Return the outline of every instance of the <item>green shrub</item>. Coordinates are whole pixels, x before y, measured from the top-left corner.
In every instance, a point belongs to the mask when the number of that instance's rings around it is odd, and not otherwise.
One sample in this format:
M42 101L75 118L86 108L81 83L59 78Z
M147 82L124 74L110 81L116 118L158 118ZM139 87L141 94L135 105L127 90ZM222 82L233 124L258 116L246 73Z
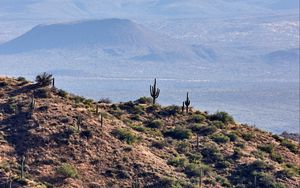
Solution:
M200 153L187 153L186 155L188 158L190 163L199 163L199 161L201 161L203 157Z
M181 127L177 126L175 129L167 130L165 133L164 131L164 135L170 137L174 139L182 140L184 139L188 139L192 136L192 132L188 129Z
M224 129L226 127L224 123L221 121L216 120L212 122L212 126L213 125L218 128L220 129Z
M243 132L242 137L245 141L249 141L252 140L253 136L254 138L253 133L244 133Z
M283 163L283 157L277 153L273 152L270 154L270 158L274 161L278 162L279 163Z
M145 127L138 125L135 125L131 126L131 128L139 132L145 132L146 131Z
M216 132L217 130L217 128L216 127L211 125L206 125L208 126L202 126L198 128L200 128L198 133L203 136L207 136L212 134Z
M111 102L112 101L108 98L102 98L97 102L99 103L110 104Z
M282 142L283 138L279 137L281 136L276 135L272 135L273 138L278 142Z
M26 78L20 76L20 77L17 78L17 81L24 83L25 83L29 82L26 80Z
M182 167L182 168L184 167L186 163L186 159L181 157L175 157L167 161L167 164L170 165L171 165L175 167Z
M159 114L163 116L174 116L180 113L181 111L181 107L173 105L171 106L166 107L160 110L162 111L159 111Z
M215 166L216 168L221 169L225 169L230 167L231 165L232 164L228 161L223 160L218 162L217 162Z
M223 160L223 156L220 152L216 145L209 145L205 147L201 152L201 153L203 157L205 162L209 163L213 163Z
M121 140L126 142L128 144L132 144L138 141L140 138L128 130L122 128L118 128L118 129L113 130L112 134L117 138Z
M189 122L197 123L201 123L201 122L205 121L206 117L204 115L200 114L194 114L189 120Z
M220 134L215 134L211 136L211 138L214 142L219 143L225 143L229 141L230 139L230 138L224 135L219 133Z
M153 147L160 149L162 149L168 145L166 141L154 141L152 144Z
M297 146L290 141L286 139L284 139L283 141L282 139L281 145L284 146L290 150L291 152L296 153L297 153Z
M188 164L185 168L185 171L184 171L187 176L192 177L199 177L200 175L204 176L202 175L208 175L210 173L211 169L209 166L202 164L197 164L192 163Z
M232 132L228 133L227 135L230 139L230 141L234 142L235 141L239 138L238 137L236 133Z
M159 120L154 120L152 121L147 123L147 127L152 128L158 128L158 129L162 128L164 124L163 121Z
M85 130L80 132L80 136L88 139L92 138L92 132L89 130Z
M60 88L57 92L57 95L61 97L66 98L68 97L68 93L65 91L61 89Z
M245 143L243 142L239 142L235 144L235 146L241 148L245 148Z
M274 147L275 146L271 144L268 144L264 145L258 146L258 150L259 148L260 150L270 154L273 152Z
M57 173L60 175L64 176L66 178L77 178L78 176L76 168L75 169L72 165L65 163L63 164L57 169Z
M190 149L190 146L188 142L186 142L182 141L184 142L179 142L177 145L176 149L178 153L188 153Z
M235 160L240 159L243 155L243 154L239 148L235 148L233 153L231 157L231 158Z
M48 98L50 95L50 93L48 89L46 88L38 88L40 89L36 89L34 92L34 97L39 98Z
M213 121L217 120L222 122L226 124L233 123L234 123L234 121L233 117L226 112L220 111L222 112L217 112L214 114L208 116L208 119L212 121Z
M138 100L134 101L139 104L151 104L152 102L152 98L144 96L142 98L141 96Z

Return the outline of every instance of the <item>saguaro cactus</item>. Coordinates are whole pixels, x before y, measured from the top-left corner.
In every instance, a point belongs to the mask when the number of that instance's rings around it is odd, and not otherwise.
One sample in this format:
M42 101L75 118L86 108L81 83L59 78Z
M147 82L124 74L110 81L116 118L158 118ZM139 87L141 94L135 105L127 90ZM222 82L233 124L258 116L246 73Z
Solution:
M30 110L33 111L35 107L35 99L33 94L30 100Z
M99 117L100 119L101 127L103 127L103 114L101 113Z
M196 143L197 149L199 149L199 134L197 132L196 136L197 134L197 138Z
M52 88L55 88L55 78L52 78Z
M24 176L24 172L25 160L26 159L24 155L22 158L21 165L21 176L22 180Z
M204 170L200 169L199 180L199 188L203 187L202 186L202 179L203 171Z
M77 130L80 131L80 129L82 122L82 117L80 116L78 116L76 117L77 121Z
M160 93L160 89L156 87L156 79L155 77L154 84L152 87L150 84L150 94L153 99L153 103L154 105L157 97L158 99L158 97Z
M190 102L189 97L189 93L187 92L186 100L185 103L186 109L186 113L188 113L189 109Z
M182 107L182 113L184 113L185 107L185 102L183 100Z

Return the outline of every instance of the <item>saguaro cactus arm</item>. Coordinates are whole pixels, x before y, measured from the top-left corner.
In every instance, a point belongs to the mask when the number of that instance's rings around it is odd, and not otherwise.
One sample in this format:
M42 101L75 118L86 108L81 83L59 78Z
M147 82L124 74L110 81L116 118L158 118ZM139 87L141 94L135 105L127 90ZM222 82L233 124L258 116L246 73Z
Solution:
M158 99L158 97L160 93L160 89L156 87L156 79L154 80L154 84L152 87L150 84L150 94L153 99L153 103L154 105L157 97Z

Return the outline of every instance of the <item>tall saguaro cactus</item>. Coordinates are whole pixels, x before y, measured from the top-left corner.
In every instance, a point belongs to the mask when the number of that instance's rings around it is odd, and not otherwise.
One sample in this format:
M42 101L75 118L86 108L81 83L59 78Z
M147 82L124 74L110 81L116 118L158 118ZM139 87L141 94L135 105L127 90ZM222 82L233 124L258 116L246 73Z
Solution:
M184 101L186 108L186 113L188 113L189 109L190 102L189 98L189 94L187 91L187 94L185 102Z
M157 97L158 99L158 97L160 93L160 89L156 87L156 79L155 77L154 84L152 87L150 84L150 94L153 99L153 103L154 105Z
M24 172L25 162L25 158L26 160L25 156L22 157L21 166L21 177L23 180L24 176Z
M52 78L52 88L55 88L55 78Z

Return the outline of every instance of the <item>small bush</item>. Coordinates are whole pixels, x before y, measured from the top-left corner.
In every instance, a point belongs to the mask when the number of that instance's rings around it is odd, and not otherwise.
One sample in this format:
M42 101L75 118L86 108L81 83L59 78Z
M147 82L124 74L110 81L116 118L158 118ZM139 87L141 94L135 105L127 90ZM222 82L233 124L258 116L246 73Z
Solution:
M67 98L68 97L68 93L65 91L61 89L59 89L57 93L60 97Z
M218 128L220 129L224 129L226 127L224 123L221 121L216 120L212 122L212 126L213 125Z
M154 141L152 144L153 147L160 149L162 149L167 146L167 142L165 141Z
M80 134L81 137L88 139L92 138L92 132L89 130L83 130L85 131L81 131Z
M272 135L273 138L278 142L282 142L283 138L279 137L281 136L276 135Z
M131 126L131 128L139 132L145 132L146 131L145 127L137 125L133 125L135 126Z
M218 129L214 126L209 125L207 126L201 126L199 131L198 133L203 136L207 136L212 134L216 132L217 130Z
M226 124L233 123L234 123L234 121L233 117L226 112L220 111L222 112L217 112L214 114L208 116L208 119L212 121L213 121L217 120L222 122Z
M159 120L154 120L152 121L147 123L147 127L152 128L158 128L158 129L162 128L164 124L163 121Z
M203 157L200 153L187 153L186 155L188 158L190 163L199 163L199 161L201 161Z
M18 77L17 80L18 81L24 83L28 82L27 81L26 78L22 77Z
M225 169L230 167L231 165L231 163L227 161L223 160L221 161L216 163L215 167L219 169Z
M178 153L188 153L190 149L190 146L188 142L181 142L177 145L176 149Z
M212 140L217 143L225 143L229 141L230 139L230 138L222 134L215 134L211 136Z
M230 139L230 141L234 142L235 141L239 138L238 137L236 133L232 132L228 133L227 135Z
M138 137L134 134L128 130L122 128L118 128L118 129L113 130L112 134L119 139L126 142L128 144L132 144L138 141L139 139L139 137Z
M283 163L283 157L277 153L273 152L270 154L270 158L274 161L278 162L279 163Z
M208 163L213 163L223 160L223 156L220 152L216 145L208 145L210 146L206 146L201 152L202 156L204 157L204 161Z
M186 162L186 159L184 158L179 157L175 157L173 158L169 160L168 160L167 164L170 165L174 166L175 167L184 167Z
M253 133L244 133L243 132L242 137L245 141L249 141L252 140L253 136L254 138Z
M273 152L274 146L275 145L269 144L265 144L267 145L258 146L258 150L259 148L260 150L270 154Z
M39 98L48 98L50 95L50 93L48 89L44 88L41 88L34 91L34 97Z
M141 97L137 100L134 102L141 104L151 104L152 102L152 98L143 96L144 97Z
M188 129L182 127L178 127L178 125L175 129L169 130L164 133L165 136L172 137L174 139L182 140L184 139L188 139L192 136L192 132Z
M64 176L66 178L77 178L78 176L77 171L72 165L66 163L62 164L57 170L57 173L60 175Z
M239 148L235 148L233 153L231 157L232 159L236 160L240 159L243 155L243 154Z
M194 114L189 120L189 122L197 123L201 123L201 122L205 121L206 117L204 115L198 114Z
M99 103L110 104L111 102L112 101L108 98L102 98L97 102Z
M200 175L204 176L202 175L208 175L211 170L212 169L208 166L203 164L195 164L192 163L188 164L185 168L185 174L189 176L190 177L199 177Z
M173 105L171 106L169 106L162 109L161 110L159 113L160 115L165 116L174 116L180 113L181 111L181 107Z
M286 139L284 139L283 141L282 139L281 145L284 146L290 150L291 152L296 153L297 153L297 146L290 141Z

